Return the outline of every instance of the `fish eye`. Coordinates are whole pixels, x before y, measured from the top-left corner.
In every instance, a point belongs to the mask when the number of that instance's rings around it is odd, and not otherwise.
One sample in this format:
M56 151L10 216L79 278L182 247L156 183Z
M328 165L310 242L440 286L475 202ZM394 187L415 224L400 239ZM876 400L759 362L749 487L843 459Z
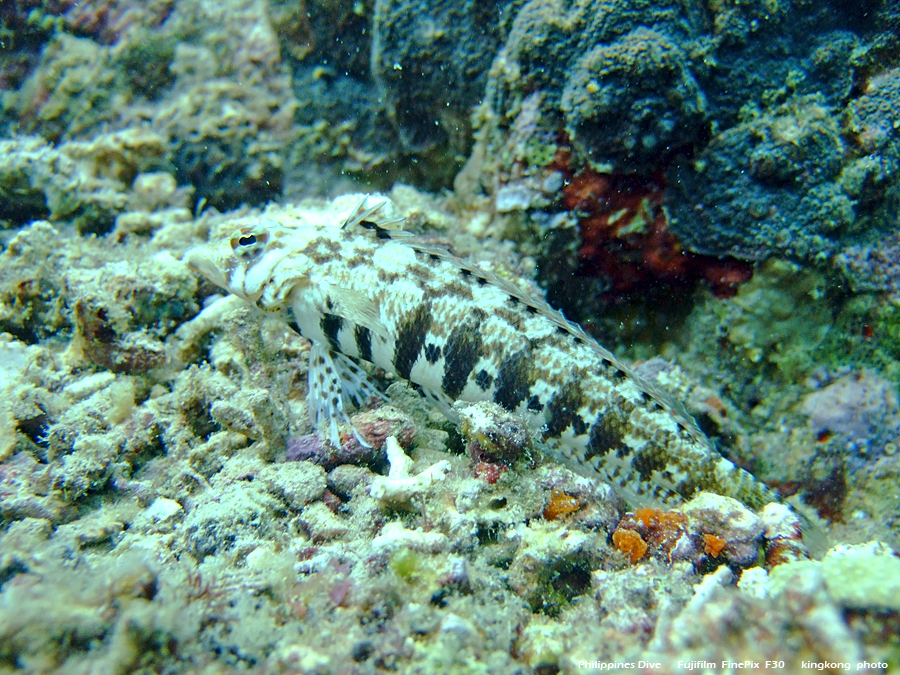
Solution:
M258 245L265 245L268 238L265 231L254 231L248 228L235 234L231 240L231 245L232 249L242 254L248 254L257 248Z

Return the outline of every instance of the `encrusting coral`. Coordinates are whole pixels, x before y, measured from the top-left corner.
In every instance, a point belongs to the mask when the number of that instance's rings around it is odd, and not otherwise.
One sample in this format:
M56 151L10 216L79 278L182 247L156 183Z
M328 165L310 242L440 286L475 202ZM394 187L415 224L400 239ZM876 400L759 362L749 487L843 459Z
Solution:
M562 1L324 3L91 0L77 3L6 3L0 11L0 562L0 670L39 672L286 672L316 675L345 672L576 673L586 661L660 663L662 672L681 661L849 662L856 672L892 672L900 661L896 495L900 466L896 435L898 350L896 199L898 172L896 9L891 3L831 4ZM340 193L388 191L406 230L437 256L446 246L509 292L491 313L546 295L657 389L682 402L718 451L794 504L804 501L830 522L821 553L809 539L808 511L771 502L758 512L709 492L676 507L627 502L609 482L576 473L548 453L544 428L489 402L434 408L410 384L366 365L384 398L350 411L334 447L311 432L307 363L311 343L281 323L232 301L181 262L186 250L260 223L320 223ZM554 400L555 417L580 428L570 391ZM622 406L645 398L625 385ZM394 301L403 284L381 279ZM508 377L510 392L531 385ZM450 288L466 288L457 269Z

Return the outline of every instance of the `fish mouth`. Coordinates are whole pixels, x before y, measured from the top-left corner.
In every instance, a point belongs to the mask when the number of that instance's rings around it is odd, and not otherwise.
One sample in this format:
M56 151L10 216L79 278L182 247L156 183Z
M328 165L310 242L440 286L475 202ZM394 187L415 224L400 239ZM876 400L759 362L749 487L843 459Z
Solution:
M217 264L203 251L198 249L187 251L183 259L189 268L209 279L212 283L228 291L225 276Z

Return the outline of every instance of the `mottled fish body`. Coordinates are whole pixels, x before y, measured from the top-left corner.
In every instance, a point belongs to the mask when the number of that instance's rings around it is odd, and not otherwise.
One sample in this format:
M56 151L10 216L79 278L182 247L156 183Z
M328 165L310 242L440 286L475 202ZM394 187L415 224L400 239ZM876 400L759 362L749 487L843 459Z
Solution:
M753 509L777 500L765 485L715 452L685 412L551 307L446 252L390 229L385 197L355 197L336 201L332 226L315 224L287 227L265 222L236 231L229 239L191 250L185 260L216 284L267 313L274 313L311 341L310 414L322 437L338 443L337 420L346 418L345 401L373 393L355 359L366 361L417 384L446 410L455 401L491 401L524 417L546 448L580 472L602 476L638 503L674 505L703 489L736 498Z

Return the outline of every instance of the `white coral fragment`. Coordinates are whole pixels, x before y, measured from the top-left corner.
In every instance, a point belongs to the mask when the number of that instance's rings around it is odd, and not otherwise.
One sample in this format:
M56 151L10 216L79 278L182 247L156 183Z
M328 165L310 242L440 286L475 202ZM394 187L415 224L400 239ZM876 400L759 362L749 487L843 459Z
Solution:
M388 477L380 476L374 479L370 486L370 495L379 501L392 502L406 502L416 495L427 491L435 482L444 480L451 468L450 463L446 460L439 461L413 477L409 474L409 470L412 460L404 453L395 437L391 436L385 440L385 448L390 466Z
M437 553L446 550L449 544L449 539L445 534L438 532L425 532L420 527L413 530L405 528L400 522L389 522L383 527L381 533L372 540L372 549L378 552L390 551L402 548L407 548L424 552Z
M168 498L158 497L145 511L145 515L155 522L163 522L167 521L183 511L182 504Z

